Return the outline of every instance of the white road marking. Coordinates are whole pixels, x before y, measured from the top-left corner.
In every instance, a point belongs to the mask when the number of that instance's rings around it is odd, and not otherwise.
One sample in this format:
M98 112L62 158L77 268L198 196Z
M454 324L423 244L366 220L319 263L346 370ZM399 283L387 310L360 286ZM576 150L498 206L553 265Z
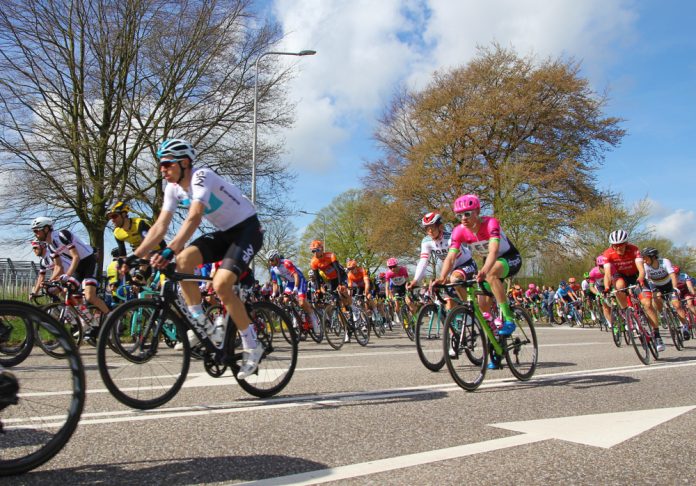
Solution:
M518 435L476 443L378 460L245 483L261 486L282 485L308 485L348 479L452 459L533 443L549 439L557 439L600 447L609 448L669 420L696 408L696 406L649 410L629 411L605 414L599 414L496 424L490 424L495 427L522 432Z

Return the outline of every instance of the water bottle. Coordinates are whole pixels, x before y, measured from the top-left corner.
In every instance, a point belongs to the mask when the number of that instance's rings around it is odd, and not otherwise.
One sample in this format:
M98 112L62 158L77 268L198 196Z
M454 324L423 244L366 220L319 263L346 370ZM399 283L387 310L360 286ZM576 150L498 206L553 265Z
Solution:
M211 340L217 344L219 344L223 341L225 334L227 322L227 316L220 313L215 319L210 336Z

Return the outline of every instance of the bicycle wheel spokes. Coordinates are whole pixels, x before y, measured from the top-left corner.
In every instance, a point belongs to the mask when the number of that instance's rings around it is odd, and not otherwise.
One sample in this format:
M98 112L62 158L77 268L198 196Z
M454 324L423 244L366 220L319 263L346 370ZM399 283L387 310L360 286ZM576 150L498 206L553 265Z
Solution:
M47 461L57 453L69 439L77 426L84 405L85 395L85 378L82 363L70 337L60 329L59 323L33 306L21 303L9 304L4 300L0 305L0 322L24 322L27 332L37 328L45 337L49 336L66 359L58 361L49 358L40 352L28 355L26 360L10 370L19 384L18 400L0 411L3 432L0 436L0 475L18 474L34 468Z
M357 341L361 346L365 346L369 343L370 331L370 327L365 312L361 309L356 312L355 310L351 310L353 313L353 328L355 337Z
M633 309L629 308L626 311L626 319L628 326L627 333L637 355L641 362L646 365L650 364L650 359L648 345L639 319L637 318Z
M443 349L444 321L444 311L441 312L439 306L433 303L430 303L423 306L420 310L416 320L416 334L415 338L416 346L419 357L426 368L432 371L438 371L445 365L445 359Z
M10 312L9 310L0 315L0 365L6 367L12 367L22 362L30 353L34 343L35 338L35 334L32 323L23 315ZM0 301L1 304L7 301Z
M238 380L239 385L246 391L255 396L263 398L275 395L283 389L289 382L294 372L296 366L298 349L298 341L294 336L294 332L291 321L280 308L268 302L257 302L252 305L251 317L256 329L259 341L265 348L264 355L258 366L257 372L243 380ZM239 362L236 358L231 368L235 377L239 370ZM280 338L286 334L290 335L291 339ZM241 354L237 358L242 359Z
M515 315L516 330L503 340L506 360L511 371L515 377L522 381L528 380L534 375L538 360L538 345L534 326L528 314L522 308L512 308Z
M341 312L334 306L328 306L324 313L324 317L322 324L324 327L324 335L327 341L332 348L338 350L343 346L345 333L345 328L343 322L338 313Z
M190 365L190 350L183 324L178 316L164 304L148 299L140 299L128 302L117 308L102 327L97 346L97 357L100 374L106 386L116 399L133 408L148 409L160 406L174 397L184 383ZM180 351L164 346L162 327L166 324L176 326L178 339L184 348Z
M485 376L487 361L487 345L485 336L477 320L468 308L461 306L450 311L445 322L445 332L443 342L443 353L447 367L453 379L459 386L468 391L472 391L479 387Z

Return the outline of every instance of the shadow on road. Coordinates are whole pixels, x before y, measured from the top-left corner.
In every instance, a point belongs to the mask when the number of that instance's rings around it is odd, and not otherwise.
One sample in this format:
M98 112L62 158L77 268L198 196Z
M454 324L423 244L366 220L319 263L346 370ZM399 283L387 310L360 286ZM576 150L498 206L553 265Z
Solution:
M169 486L222 482L248 481L325 469L327 465L305 459L278 455L258 455L256 456L232 456L201 458L186 458L174 460L170 462L159 461L123 462L102 466L97 465L33 472L12 480L13 486L26 484L59 485L115 484L124 485L165 484Z
M580 390L601 387L621 385L640 382L640 380L630 376L605 374L606 375L580 376L571 376L539 378L534 378L530 381L526 382L514 382L508 386L481 390L476 392L495 393L510 391L516 391L546 387L568 387Z
M537 365L537 369L556 368L572 367L576 367L578 363L566 362L558 362L540 361Z

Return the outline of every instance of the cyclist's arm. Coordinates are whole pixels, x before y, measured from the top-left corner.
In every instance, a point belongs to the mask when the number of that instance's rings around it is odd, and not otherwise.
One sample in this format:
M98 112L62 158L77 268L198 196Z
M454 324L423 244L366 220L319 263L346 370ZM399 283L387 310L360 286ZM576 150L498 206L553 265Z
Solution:
M370 285L370 280L366 273L365 276L363 280L365 285L365 295L368 296L370 291L371 286Z
M688 278L686 281L687 288L691 294L696 294L695 290L694 292L694 287L692 283Z
M36 283L32 291L34 294L38 293L41 286L45 279L45 273L39 273L38 277L37 278Z
M641 281L645 282L645 270L642 258L636 258L635 261L638 271L638 280Z
M204 216L205 206L201 201L193 200L191 203L186 219L179 230L177 234L169 244L168 247L176 254L183 250L187 241L191 238L200 225Z
M440 274L440 277L433 283L445 283L448 276L456 260L457 255L460 249L450 248L448 252L447 256L443 262Z
M134 250L134 254L140 258L145 258L151 250L157 247L160 241L162 241L174 216L174 212L165 210L162 210L159 215L156 221L150 229L141 244Z
M608 290L611 289L611 264L607 263L605 263L604 268L604 288Z
M77 248L73 246L73 247L69 249L70 254L72 258L69 268L64 272L69 276L73 275L80 261L79 254ZM58 260L61 258L57 255L56 260Z
M119 252L119 256L124 257L128 254L127 253L125 242L117 238L116 239L117 245Z

